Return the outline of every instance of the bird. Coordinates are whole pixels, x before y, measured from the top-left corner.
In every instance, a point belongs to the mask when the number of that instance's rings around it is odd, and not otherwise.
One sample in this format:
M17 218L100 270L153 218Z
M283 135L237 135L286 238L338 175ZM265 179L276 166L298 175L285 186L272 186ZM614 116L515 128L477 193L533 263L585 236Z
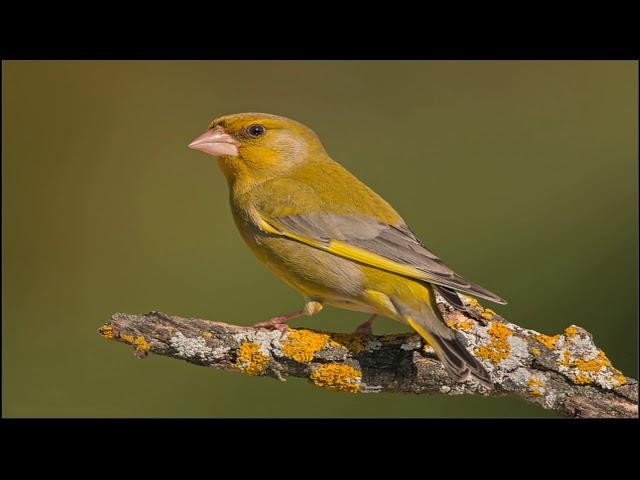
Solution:
M506 305L505 300L488 290L459 276L423 244L389 203L329 156L317 134L303 123L285 117L263 113L239 113L222 116L213 120L206 131L191 142L188 147L214 156L227 181L232 215L236 226L249 249L279 278L302 295L305 301L303 309L259 323L255 327L285 330L290 319L318 314L325 305L372 315L355 332L371 335L373 318L381 316L404 323L417 332L434 350L450 378L462 383L470 379L490 389L493 384L485 368L465 347L446 323L436 303L436 291L455 310L467 309L459 293Z

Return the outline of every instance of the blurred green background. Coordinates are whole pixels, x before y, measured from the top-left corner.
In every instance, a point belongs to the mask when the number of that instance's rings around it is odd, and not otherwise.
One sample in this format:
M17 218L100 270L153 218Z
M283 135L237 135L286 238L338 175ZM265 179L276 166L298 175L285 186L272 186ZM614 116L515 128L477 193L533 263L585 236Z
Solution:
M504 296L510 305L492 308L517 324L553 335L574 322L590 331L617 367L637 379L638 71L637 62L233 61L3 61L2 155L3 217L3 415L10 417L441 417L554 416L549 412L515 399L384 394L365 396L331 393L294 378L285 383L198 367L160 356L137 361L127 346L101 339L96 329L116 311L139 313L154 310L247 325L301 307L301 298L260 264L242 242L228 211L226 184L213 159L186 146L215 116L244 111L260 111L288 116L308 124L319 134L329 153L389 201L427 245L460 274ZM320 316L292 323L334 331L352 331L366 316L327 308ZM376 333L405 331L405 327L388 320L377 321Z

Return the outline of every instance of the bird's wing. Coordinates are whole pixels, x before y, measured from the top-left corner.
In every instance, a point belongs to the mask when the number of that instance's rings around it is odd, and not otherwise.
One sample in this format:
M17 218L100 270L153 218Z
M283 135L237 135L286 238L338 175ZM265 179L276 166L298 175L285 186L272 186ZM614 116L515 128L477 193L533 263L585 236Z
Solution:
M457 275L434 254L424 247L416 237L402 221L392 225L370 216L359 216L319 212L273 217L257 212L261 228L270 233L280 235L355 261L391 272L440 285L502 304L507 303L502 298L478 285L472 283Z

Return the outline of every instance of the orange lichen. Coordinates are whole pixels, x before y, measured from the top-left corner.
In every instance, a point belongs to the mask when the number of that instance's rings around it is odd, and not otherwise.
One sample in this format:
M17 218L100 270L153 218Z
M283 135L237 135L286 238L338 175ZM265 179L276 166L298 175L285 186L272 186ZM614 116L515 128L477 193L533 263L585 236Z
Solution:
M622 374L618 374L613 377L613 380L615 384L614 386L617 387L624 385L628 382L627 381L626 377Z
M311 362L317 353L325 347L330 339L330 335L322 334L308 330L303 330L289 329L287 337L282 343L283 346L282 351L286 356L299 362L306 363Z
M558 362L561 365L568 367L571 365L571 356L569 352L570 351L564 350L563 353L562 359Z
M612 369L616 374L611 377L614 387L620 386L626 384L626 377L618 370L613 367L610 360L606 356L604 352L600 350L595 358L587 359L580 359L582 358L573 359L569 351L565 350L563 352L562 359L557 363L565 367L572 367L576 369L574 380L576 384L588 384L592 383L597 379L596 375L601 373L608 368Z
M540 396L543 394L543 390L540 389L540 387L544 387L545 383L541 380L533 377L528 380L529 390L532 395L536 396Z
M269 357L260 351L260 345L254 342L243 342L238 351L237 365L243 372L249 375L258 375L263 372L267 368L269 361Z
M136 351L140 353L146 354L151 348L150 342L147 342L143 336L138 336L134 338L134 336L125 334L117 334L111 325L105 325L99 329L99 333L106 339L113 339L118 338L129 344L133 345Z
M592 380L590 376L581 372L578 372L575 377L575 383L578 384L587 384L592 383Z
M363 342L363 339L368 335L356 333L348 334L335 333L331 335L330 345L336 347L341 347L353 353L358 353L363 352L369 350Z
M559 340L560 336L561 335L547 336L549 335L540 334L536 334L532 337L540 343L547 347L547 348L552 349L556 348L557 341Z
M139 352L144 353L148 352L151 348L151 344L145 340L144 336L139 336L134 339L133 344L135 350Z
M531 353L535 356L539 356L541 354L541 350L535 347L532 347L531 349Z
M205 338L210 338L214 335L211 332L207 331L204 332L200 335Z
M361 391L362 387L360 383L362 376L362 372L355 368L346 365L334 364L327 364L318 368L311 374L310 379L315 385L333 390L354 393Z
M472 329L473 329L473 322L470 320L456 321L452 320L448 322L447 321L447 325L452 328L456 330L461 330L468 331Z
M469 304L471 307L475 307L479 306L479 302L475 298L471 298L469 302Z
M474 325L474 323L470 320L466 320L468 321L464 321L458 322L457 326L459 329L467 331L473 329Z
M602 362L604 366L613 367L610 360L606 357L605 353L601 350L599 350L598 355L598 357Z
M475 352L478 357L487 359L493 363L496 364L505 359L509 356L511 348L508 339L513 333L507 326L502 323L496 322L488 329L489 336L490 334L492 338L491 343L478 347Z
M116 337L113 327L110 325L104 325L99 329L99 333L106 339L112 339Z
M481 316L482 317L486 320L491 321L496 314L494 311L488 308L487 309L483 309L483 313L482 311Z
M572 338L578 335L578 329L573 325L571 325L564 330L564 335L568 338Z
M605 367L612 367L610 360L606 356L603 351L599 351L598 357L590 360L576 359L574 364L578 370L585 372L597 373L601 371Z

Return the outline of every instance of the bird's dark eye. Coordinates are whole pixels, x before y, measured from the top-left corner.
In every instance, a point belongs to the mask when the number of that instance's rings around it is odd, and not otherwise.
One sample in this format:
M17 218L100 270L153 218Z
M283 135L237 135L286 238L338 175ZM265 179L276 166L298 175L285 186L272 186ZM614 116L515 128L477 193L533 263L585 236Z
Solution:
M265 127L261 125L257 124L248 126L247 131L250 136L255 138L259 137L263 135L265 131Z

